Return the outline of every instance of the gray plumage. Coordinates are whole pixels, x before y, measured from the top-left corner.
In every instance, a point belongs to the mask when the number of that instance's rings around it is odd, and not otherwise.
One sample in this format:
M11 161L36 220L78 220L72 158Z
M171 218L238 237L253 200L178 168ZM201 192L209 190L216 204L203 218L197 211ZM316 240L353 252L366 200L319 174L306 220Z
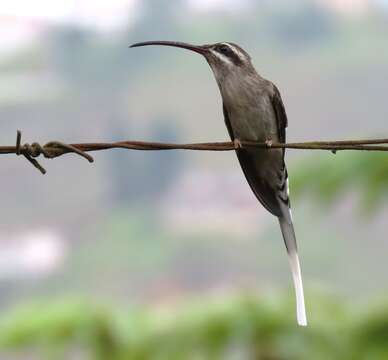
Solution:
M279 90L273 83L260 76L253 67L249 54L236 44L230 43L219 43L210 45L196 46L183 43L156 41L136 44L132 46L157 45L163 45L179 47L194 51L203 55L209 64L215 76L223 101L223 111L226 125L231 139L238 145L240 141L254 141L263 142L267 141L280 142L286 142L286 129L288 122L286 113ZM287 250L291 268L296 295L298 323L303 326L307 324L305 310L303 288L295 235L290 207L288 183L288 176L284 158L285 153L284 149L266 149L249 147L236 149L237 156L245 176L256 197L267 210L278 218L284 240Z

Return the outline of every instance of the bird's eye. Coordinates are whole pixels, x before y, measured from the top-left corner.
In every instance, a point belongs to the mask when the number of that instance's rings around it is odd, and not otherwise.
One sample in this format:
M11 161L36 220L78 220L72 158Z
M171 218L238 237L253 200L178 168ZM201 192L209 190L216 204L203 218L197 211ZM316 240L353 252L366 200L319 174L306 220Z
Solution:
M219 51L225 54L229 53L230 52L230 48L228 46L224 45L223 45L219 47Z

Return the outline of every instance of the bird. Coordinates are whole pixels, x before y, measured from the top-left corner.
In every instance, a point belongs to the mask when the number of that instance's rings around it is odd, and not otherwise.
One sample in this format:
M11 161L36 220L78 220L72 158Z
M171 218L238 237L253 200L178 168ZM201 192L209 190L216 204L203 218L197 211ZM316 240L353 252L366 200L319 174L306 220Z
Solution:
M249 185L255 196L265 209L278 218L290 265L296 300L296 311L297 323L301 326L307 326L307 321L301 270L290 204L288 175L285 160L285 148L269 148L273 142L285 143L288 121L285 107L278 89L272 82L264 78L256 71L249 54L240 46L231 42L220 42L212 44L200 45L171 41L146 41L130 45L131 48L156 45L173 47L185 49L202 55L208 63L213 73L222 97L224 121L230 137L234 145L238 160ZM245 142L265 142L268 146L264 148L241 145Z

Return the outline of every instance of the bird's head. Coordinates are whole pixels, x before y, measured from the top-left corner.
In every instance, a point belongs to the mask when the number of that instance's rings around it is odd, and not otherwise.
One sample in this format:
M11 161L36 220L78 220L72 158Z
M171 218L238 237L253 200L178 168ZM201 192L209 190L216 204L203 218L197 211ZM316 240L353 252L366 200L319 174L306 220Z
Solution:
M218 43L207 45L194 45L182 42L162 41L148 41L134 44L130 46L131 48L135 47L157 45L175 47L186 49L201 54L206 59L213 71L217 81L220 82L226 78L231 74L240 74L245 72L248 73L254 71L249 54L239 46L233 43L225 42Z

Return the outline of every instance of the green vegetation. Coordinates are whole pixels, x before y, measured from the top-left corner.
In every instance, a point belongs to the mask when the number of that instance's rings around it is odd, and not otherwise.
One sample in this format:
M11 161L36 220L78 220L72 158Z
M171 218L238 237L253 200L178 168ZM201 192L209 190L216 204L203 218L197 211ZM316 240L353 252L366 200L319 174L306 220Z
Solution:
M215 300L207 299L167 309L150 309L140 308L127 311L94 305L87 301L70 300L55 304L39 303L14 309L1 321L0 344L3 354L15 354L21 350L28 350L47 359L60 359L82 354L84 359L227 359L315 359L369 360L386 358L388 351L387 333L388 325L388 309L387 301L368 308L366 313L364 305L345 309L339 302L323 296L315 296L311 302L309 328L299 328L295 322L292 301L284 301L284 297L261 298L251 295L233 297L229 295Z
M382 153L358 152L338 152L336 156L326 154L322 156L314 154L314 158L309 159L305 159L301 162L299 167L295 167L292 178L291 176L293 194L297 196L302 194L309 193L315 197L320 204L328 205L340 200L351 191L357 192L360 202L360 208L364 210L364 213L374 213L374 211L383 206L387 197L388 186L388 159L386 154Z

